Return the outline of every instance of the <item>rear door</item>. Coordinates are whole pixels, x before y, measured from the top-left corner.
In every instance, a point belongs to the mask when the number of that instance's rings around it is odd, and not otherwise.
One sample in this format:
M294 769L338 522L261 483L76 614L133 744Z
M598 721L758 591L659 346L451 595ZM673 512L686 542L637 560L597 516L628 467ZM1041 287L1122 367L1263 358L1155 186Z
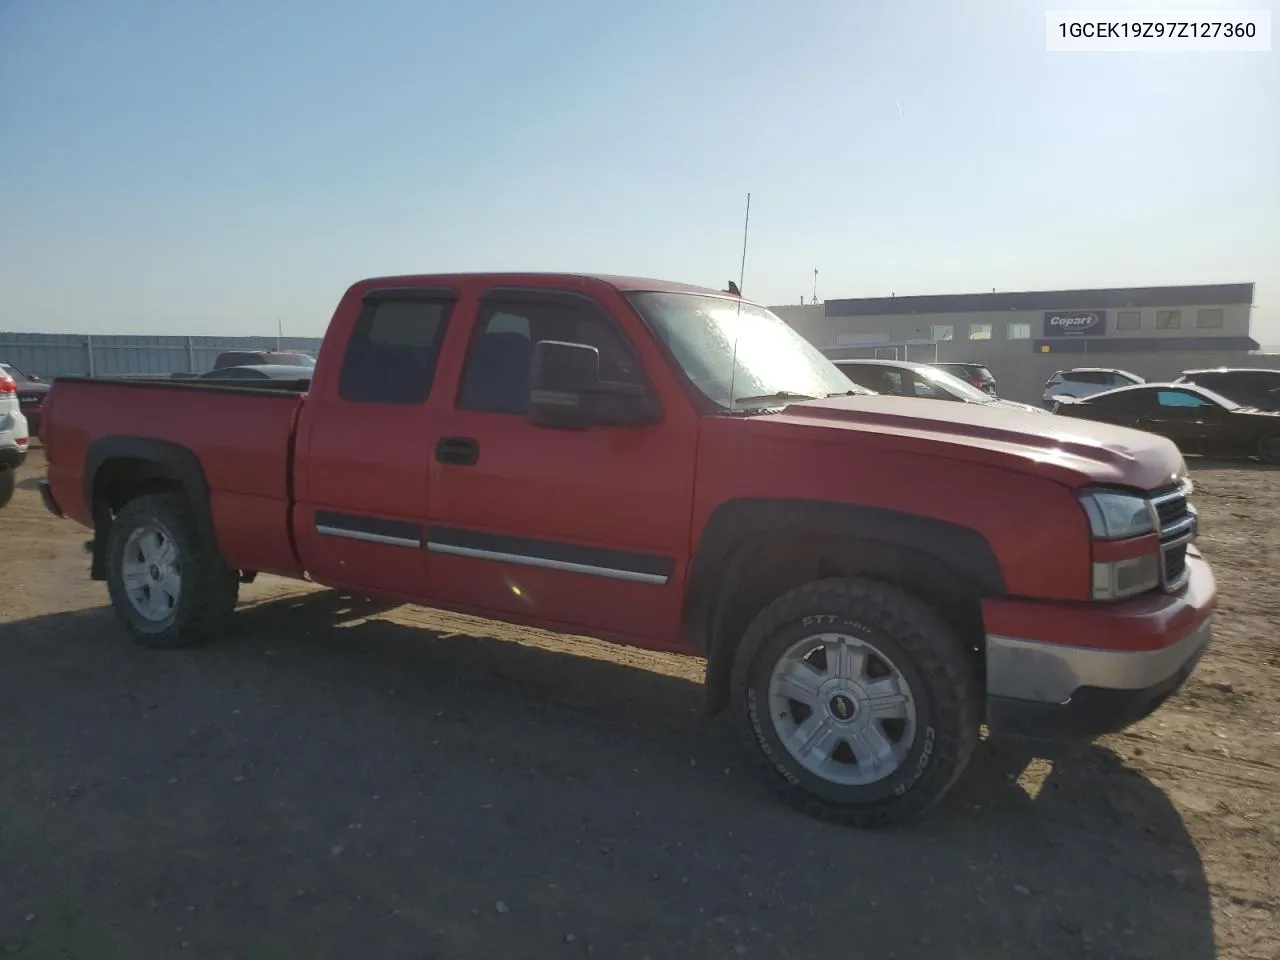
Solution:
M668 403L661 424L637 427L598 426L576 431L536 427L527 417L530 357L537 340L556 340L593 344L600 352L601 378L638 384L653 391L655 375L666 376L636 317L619 304L608 310L601 299L568 290L506 288L483 291L459 376L454 407L432 423L432 499L428 543L431 585L441 600L484 614L525 618L578 630L677 643L690 529L698 420L692 408ZM646 369L637 343L650 347L650 368Z
M299 440L294 532L304 564L315 579L329 585L422 598L426 596L425 526L429 508L429 409L440 351L457 297L451 290L395 290L369 292L361 305L337 373L319 381L320 392L309 397L305 409L305 433Z

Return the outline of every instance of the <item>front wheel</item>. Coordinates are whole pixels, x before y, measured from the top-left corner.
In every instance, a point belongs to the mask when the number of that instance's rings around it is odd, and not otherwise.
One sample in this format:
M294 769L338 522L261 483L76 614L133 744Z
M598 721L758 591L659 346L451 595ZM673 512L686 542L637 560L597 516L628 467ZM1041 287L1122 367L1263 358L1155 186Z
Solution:
M2 508L10 502L14 494L16 487L16 471L8 467L0 467L0 508Z
M825 579L796 588L770 604L753 622L744 639L745 649L754 653L742 690L748 724L765 766L785 797L810 813L856 826L875 826L906 822L924 814L945 795L967 766L977 741L979 718L979 686L958 637L930 607L897 587L866 579Z
M172 494L155 494L134 499L123 506L112 521L107 546L107 581L111 600L118 617L141 645L158 649L196 645L216 634L234 608L238 593L238 576L221 562L216 546L202 542L185 498Z

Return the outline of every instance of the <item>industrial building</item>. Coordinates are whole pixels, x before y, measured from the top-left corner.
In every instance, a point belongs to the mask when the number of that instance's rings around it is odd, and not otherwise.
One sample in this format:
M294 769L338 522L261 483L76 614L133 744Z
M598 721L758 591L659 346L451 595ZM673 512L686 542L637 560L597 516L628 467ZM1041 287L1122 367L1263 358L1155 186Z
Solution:
M1185 368L1224 365L1263 366L1254 352L1260 348L1250 331L1254 283L1020 292L828 300L824 303L770 308L832 358L870 357L985 364L1000 382L1002 395L1024 400L1037 399L1041 384L1056 370L1079 366L1119 367L1153 380L1172 378Z

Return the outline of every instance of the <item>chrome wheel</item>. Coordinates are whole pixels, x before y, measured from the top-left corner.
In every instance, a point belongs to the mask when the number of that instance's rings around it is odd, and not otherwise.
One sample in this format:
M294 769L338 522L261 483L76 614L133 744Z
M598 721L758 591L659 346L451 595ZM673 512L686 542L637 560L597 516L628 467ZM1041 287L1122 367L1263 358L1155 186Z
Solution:
M845 634L826 633L809 636L792 645L776 662L769 681L769 707L775 731L788 753L809 772L836 785L863 786L882 780L899 769L915 741L916 711L914 696L904 675L888 657L864 639Z
M127 538L123 551L121 566L124 589L131 605L140 616L151 622L161 622L173 615L181 593L181 570L176 544L166 529L157 523L151 522L137 527Z

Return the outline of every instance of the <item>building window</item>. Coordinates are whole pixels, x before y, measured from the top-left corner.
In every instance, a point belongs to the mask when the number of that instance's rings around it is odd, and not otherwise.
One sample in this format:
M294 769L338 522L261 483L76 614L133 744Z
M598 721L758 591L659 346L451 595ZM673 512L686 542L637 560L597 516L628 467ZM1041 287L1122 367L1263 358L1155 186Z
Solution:
M1223 309L1202 309L1198 311L1196 324L1197 328L1222 328L1224 324L1223 319Z
M1030 339L1030 323L1010 322L1007 328L1007 339L1012 340L1021 340Z
M949 341L954 339L954 329L953 325L948 324L946 325L933 325L932 330L932 339L935 341Z
M992 324L986 323L984 324L969 324L968 340L992 340Z
M1137 330L1141 328L1141 312L1136 310L1129 310L1125 311L1118 311L1116 326L1117 330Z
M1158 310L1156 316L1155 328L1159 330L1177 329L1181 328L1181 310Z

